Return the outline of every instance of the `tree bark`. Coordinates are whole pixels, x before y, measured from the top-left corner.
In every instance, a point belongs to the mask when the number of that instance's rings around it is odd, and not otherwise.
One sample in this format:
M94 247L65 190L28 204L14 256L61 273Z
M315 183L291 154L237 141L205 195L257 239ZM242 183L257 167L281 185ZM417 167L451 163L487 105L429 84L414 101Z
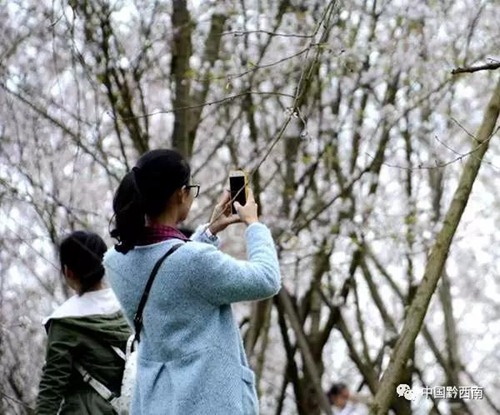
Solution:
M190 64L189 62L192 51L191 33L192 35L192 23L186 0L173 0L172 24L174 33L174 37L172 43L172 50L171 73L175 82L175 93L174 104L175 112L174 127L172 143L173 147L177 150L185 157L189 157L191 152L189 141L190 111L186 108L190 105L190 87L191 83L189 75Z

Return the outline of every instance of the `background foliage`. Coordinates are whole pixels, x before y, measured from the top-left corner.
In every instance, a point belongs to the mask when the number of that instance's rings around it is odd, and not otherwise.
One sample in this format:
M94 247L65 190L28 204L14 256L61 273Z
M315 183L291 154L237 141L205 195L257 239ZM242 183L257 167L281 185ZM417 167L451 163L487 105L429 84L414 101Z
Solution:
M428 256L467 160L476 157L481 144L476 133L498 77L498 70L451 75L452 68L499 62L499 2L478 0L402 2L394 0L308 1L281 0L167 1L104 0L60 1L12 0L0 3L0 183L0 413L22 414L34 403L44 351L44 334L40 319L70 295L61 278L54 249L62 235L76 228L90 228L107 237L113 190L140 153L153 148L174 146L188 156L203 191L186 225L195 226L207 220L233 165L250 171L264 221L272 229L279 250L284 288L277 299L236 307L251 362L257 374L263 414L317 414L326 404L320 391L339 379L368 395L375 395L394 348L411 302L422 279ZM497 246L499 158L498 129L485 138L490 148L482 160L482 167L416 343L407 356L397 382L416 385L483 385L486 397L479 401L419 401L413 405L394 396L389 403L398 414L417 413L500 413L498 366L500 322ZM244 256L243 230L237 226L224 237L224 250Z

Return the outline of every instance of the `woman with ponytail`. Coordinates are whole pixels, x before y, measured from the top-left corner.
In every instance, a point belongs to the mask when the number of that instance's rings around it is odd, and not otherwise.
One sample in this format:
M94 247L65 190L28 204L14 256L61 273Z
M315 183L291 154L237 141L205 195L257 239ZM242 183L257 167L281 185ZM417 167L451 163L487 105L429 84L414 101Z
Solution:
M276 251L269 229L259 222L256 203L250 190L246 206L235 203L237 214L231 214L229 191L225 192L215 209L209 224L200 226L189 239L177 229L178 224L186 219L194 198L198 195L199 186L191 182L190 167L180 154L172 150L153 150L143 155L132 170L121 181L113 201L116 225L111 234L119 243L106 254L104 263L109 280L131 326L152 269L160 258L174 246L180 246L161 265L152 285L144 310L138 357L138 371L131 411L132 415L258 415L258 403L253 372L249 367L238 328L232 313L231 303L263 299L274 295L280 290L280 275ZM248 256L248 261L237 260L217 249L219 242L218 234L228 226L240 222L247 226L245 234Z
M103 240L96 234L83 231L75 231L66 237L60 245L59 253L62 272L68 285L77 293L56 309L44 322L48 334L46 359L39 387L35 413L39 415L69 414L92 415L116 414L111 405L86 381L79 368L83 369L107 388L112 394L119 395L124 365L124 361L112 347L124 350L130 331L121 311L119 304L110 288L106 288L103 282L104 271L102 259L107 248Z

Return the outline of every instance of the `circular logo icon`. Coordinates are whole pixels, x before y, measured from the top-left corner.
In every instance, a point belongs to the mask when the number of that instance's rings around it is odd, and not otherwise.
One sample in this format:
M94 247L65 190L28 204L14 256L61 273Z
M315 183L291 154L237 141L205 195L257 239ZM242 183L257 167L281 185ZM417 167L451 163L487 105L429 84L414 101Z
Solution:
M399 397L403 397L407 391L410 391L410 389L409 385L405 384L401 384L397 386L396 391Z
M415 392L411 389L409 389L404 392L404 398L410 401L412 401L416 399L416 396Z

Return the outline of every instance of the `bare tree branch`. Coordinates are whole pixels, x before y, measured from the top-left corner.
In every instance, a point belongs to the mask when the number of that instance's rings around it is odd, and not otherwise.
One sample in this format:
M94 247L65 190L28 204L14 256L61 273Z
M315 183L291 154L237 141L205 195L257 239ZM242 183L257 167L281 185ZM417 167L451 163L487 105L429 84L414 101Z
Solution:
M459 67L452 70L450 73L454 75L462 73L473 73L478 71L489 70L495 70L500 68L500 62L493 62L495 63L491 63L478 66L468 67Z

